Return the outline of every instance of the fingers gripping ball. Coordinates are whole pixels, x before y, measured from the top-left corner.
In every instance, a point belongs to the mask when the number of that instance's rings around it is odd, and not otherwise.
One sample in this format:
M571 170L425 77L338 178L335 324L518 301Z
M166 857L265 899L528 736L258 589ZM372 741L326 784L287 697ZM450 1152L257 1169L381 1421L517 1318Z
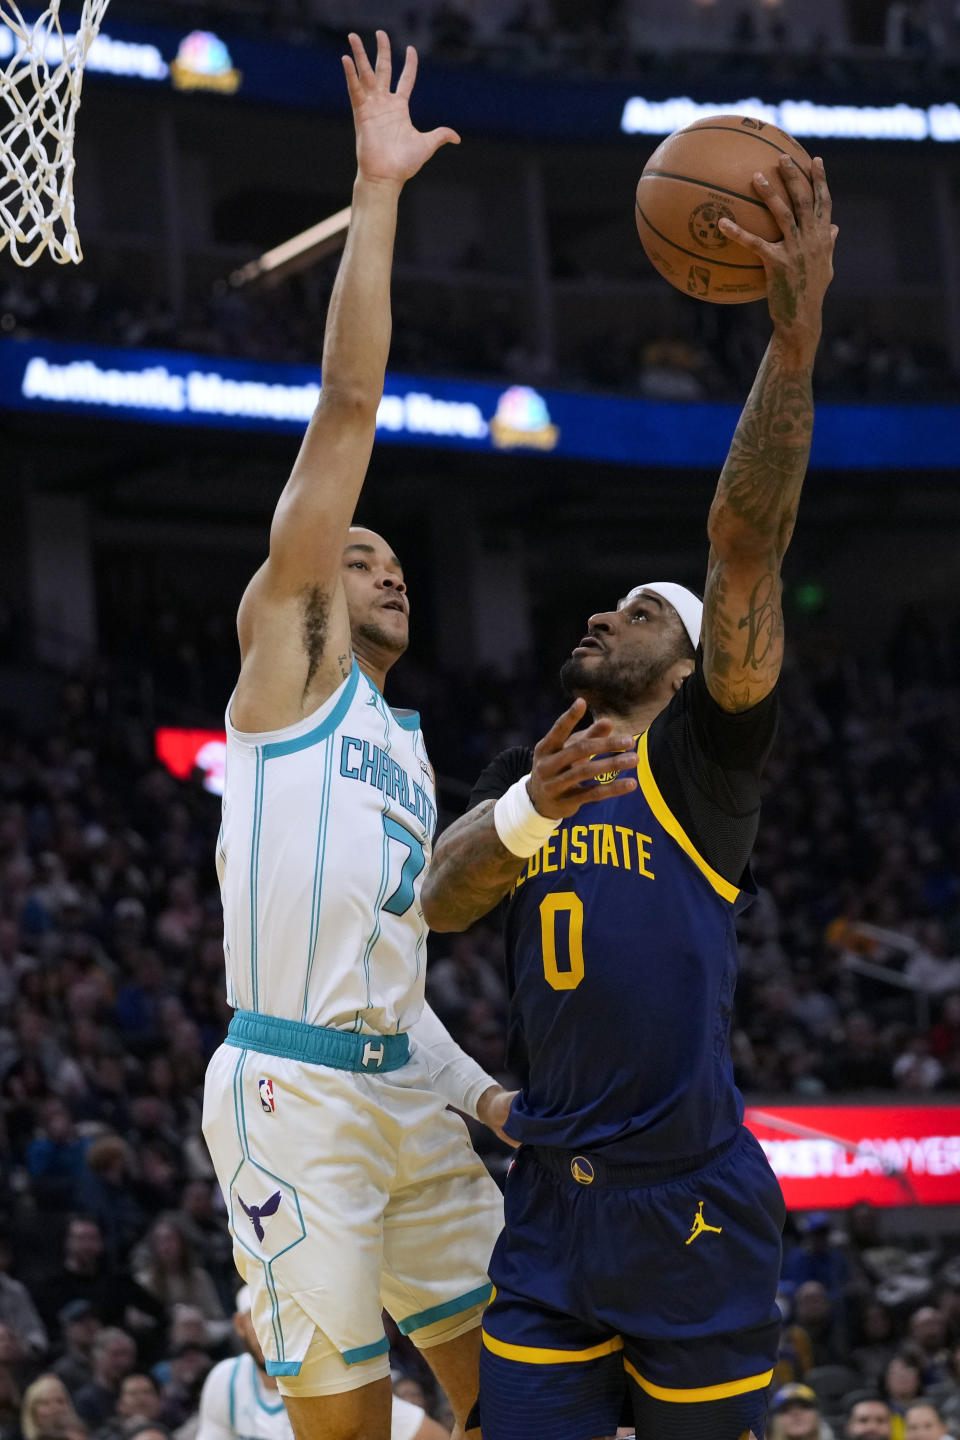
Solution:
M766 293L764 271L757 256L725 235L718 222L725 216L759 237L772 241L781 239L781 229L755 188L753 177L758 171L766 175L776 193L790 202L778 168L783 154L790 155L812 187L812 158L796 140L775 126L747 116L721 115L700 120L668 137L649 158L637 187L636 220L641 242L654 267L671 285L696 298L722 304L736 304L761 299Z

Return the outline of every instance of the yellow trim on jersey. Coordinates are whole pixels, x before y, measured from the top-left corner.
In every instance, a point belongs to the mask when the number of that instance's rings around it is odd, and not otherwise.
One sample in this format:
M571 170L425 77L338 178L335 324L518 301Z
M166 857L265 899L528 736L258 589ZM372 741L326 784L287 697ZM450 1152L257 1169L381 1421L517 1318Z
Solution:
M549 1349L512 1344L498 1340L483 1329L481 1333L484 1346L498 1356L531 1364L545 1364L583 1362L622 1350L623 1346L622 1338L618 1336L592 1347L581 1350Z
M638 760L637 771L640 788L655 817L664 830L675 840L700 870L714 890L724 899L731 903L735 902L739 894L739 889L714 870L696 849L676 818L668 808L653 777L648 755L647 732L643 732L638 743Z
M746 1378L717 1385L678 1389L659 1386L641 1376L632 1364L625 1358L623 1362L625 1369L641 1389L655 1399L677 1403L700 1403L727 1398L765 1388L772 1379L773 1370Z

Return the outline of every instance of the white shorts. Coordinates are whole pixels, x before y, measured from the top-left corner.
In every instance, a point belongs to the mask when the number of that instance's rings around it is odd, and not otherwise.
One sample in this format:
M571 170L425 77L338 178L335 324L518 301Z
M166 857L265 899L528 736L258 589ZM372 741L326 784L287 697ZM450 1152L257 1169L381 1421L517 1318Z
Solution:
M319 1330L343 1362L343 1384L323 1385L324 1390L355 1388L347 1368L380 1358L377 1371L386 1375L387 1342L380 1313L385 1307L403 1333L428 1343L440 1323L483 1305L491 1294L486 1265L502 1226L502 1196L471 1145L465 1125L431 1088L416 1053L402 1068L383 1074L355 1073L223 1045L212 1057L205 1080L203 1131L227 1205L238 1266L251 1288L252 1316L269 1374L296 1377Z

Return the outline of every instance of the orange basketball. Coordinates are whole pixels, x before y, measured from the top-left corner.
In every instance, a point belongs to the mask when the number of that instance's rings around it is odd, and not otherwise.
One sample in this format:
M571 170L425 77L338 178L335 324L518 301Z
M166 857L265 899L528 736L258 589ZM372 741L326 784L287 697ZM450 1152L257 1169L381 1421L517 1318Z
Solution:
M767 240L780 239L780 228L753 186L753 175L761 170L781 195L788 196L779 171L780 156L787 154L797 163L812 189L812 160L802 146L783 130L749 116L719 115L700 120L670 135L656 150L646 164L637 187L636 221L643 248L657 271L675 287L696 298L722 304L738 304L763 298L766 293L763 267L755 255L723 234L717 223L723 216Z

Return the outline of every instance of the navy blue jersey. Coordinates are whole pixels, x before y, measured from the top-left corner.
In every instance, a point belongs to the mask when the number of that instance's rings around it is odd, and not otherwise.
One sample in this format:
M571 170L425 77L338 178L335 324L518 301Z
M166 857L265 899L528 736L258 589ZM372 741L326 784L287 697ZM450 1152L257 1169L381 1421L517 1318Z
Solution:
M758 822L760 769L774 735L776 695L744 714L730 715L711 700L698 656L695 672L638 742L638 789L628 795L584 806L527 863L505 905L512 1062L520 1061L524 1081L506 1128L519 1141L579 1151L615 1146L618 1161L639 1163L700 1155L731 1138L742 1120L742 1101L734 1082L729 1046L729 1027L737 973L735 915L752 893L747 862ZM515 750L494 760L474 789L473 803L499 794L530 767L529 751Z

